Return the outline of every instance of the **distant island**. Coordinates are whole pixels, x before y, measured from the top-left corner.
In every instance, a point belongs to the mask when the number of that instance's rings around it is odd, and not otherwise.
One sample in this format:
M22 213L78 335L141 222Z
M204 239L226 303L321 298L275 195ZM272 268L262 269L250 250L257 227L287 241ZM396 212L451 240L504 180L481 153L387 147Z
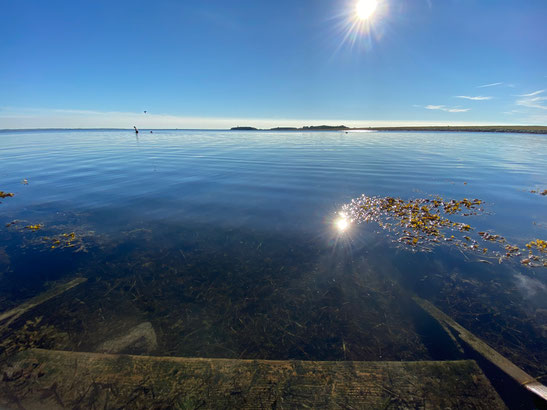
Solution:
M547 134L547 126L498 125L486 126L409 126L387 127L376 127L352 128L342 125L321 125L317 126L291 127L278 127L267 129L259 129L247 126L241 127L240 126L231 128L231 130L266 131L356 131L360 130L381 131L420 131L443 132L489 132L512 133L522 133Z
M318 130L349 130L350 128L343 125L333 126L325 125L321 125L319 126L305 126L300 130L309 130L313 131Z
M231 130L246 131L254 131L258 130L257 128L248 126L239 126L235 127L232 127Z
M305 126L300 128L294 127L278 127L267 129L258 129L254 127L248 126L238 126L230 128L230 130L243 131L315 131L328 130L332 131L343 130L350 130L351 128L341 125L332 126L330 125L321 125L317 126Z

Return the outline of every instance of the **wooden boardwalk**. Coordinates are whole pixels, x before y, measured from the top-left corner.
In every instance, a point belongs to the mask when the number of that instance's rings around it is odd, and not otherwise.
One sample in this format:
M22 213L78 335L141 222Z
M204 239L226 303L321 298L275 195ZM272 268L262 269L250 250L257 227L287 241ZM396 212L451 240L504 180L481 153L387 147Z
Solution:
M333 408L348 409L379 408L479 408L490 409L505 408L504 404L474 361L469 360L434 362L331 362L210 359L120 355L31 349L19 353L1 366L0 407L17 409L112 408L225 408L251 409L266 408Z

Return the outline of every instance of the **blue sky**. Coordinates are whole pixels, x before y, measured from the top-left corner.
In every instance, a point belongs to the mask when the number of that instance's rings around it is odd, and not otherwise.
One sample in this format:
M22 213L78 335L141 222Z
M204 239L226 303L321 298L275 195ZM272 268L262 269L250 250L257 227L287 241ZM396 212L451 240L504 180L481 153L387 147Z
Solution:
M358 126L417 124L547 124L547 0L378 0L378 7L369 20L356 22L356 0L202 0L112 1L0 0L0 128L55 127L98 127L217 128L248 124L261 127L326 123Z

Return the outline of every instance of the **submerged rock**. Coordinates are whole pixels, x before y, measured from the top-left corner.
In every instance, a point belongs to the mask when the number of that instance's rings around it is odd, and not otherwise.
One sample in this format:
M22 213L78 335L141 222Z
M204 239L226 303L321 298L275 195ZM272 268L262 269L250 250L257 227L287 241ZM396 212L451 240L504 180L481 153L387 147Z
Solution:
M157 345L157 339L156 334L150 322L143 322L129 331L126 335L107 341L101 344L97 349L98 352L107 353L119 353L128 349L129 349L133 352L149 353L156 349Z

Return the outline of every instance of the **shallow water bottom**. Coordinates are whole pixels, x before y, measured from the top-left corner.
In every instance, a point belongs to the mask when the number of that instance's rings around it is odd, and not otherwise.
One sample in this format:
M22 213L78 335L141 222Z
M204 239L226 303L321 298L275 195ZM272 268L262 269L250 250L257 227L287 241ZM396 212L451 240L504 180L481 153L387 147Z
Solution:
M20 319L19 329L2 343L8 354L29 347L92 352L101 350L105 344L128 337L143 323L150 324L155 341L153 345L128 343L114 352L165 356L294 360L445 360L454 358L446 339L424 322L424 315L411 299L415 293L428 298L512 360L532 372L542 372L545 343L535 310L526 312L526 300L517 300L508 280L511 276L511 268L470 261L475 267L472 277L461 269L461 252L441 248L443 264L439 264L439 255L413 253L396 247L365 226L360 237L325 245L323 238L293 233L266 232L201 226L165 224L159 222L155 224L132 225L113 235L82 229L90 235L84 238L85 251L75 253L73 248L50 250L47 245L32 238L33 232L11 230L11 244L17 244L20 253L11 260L2 277L5 308L13 306L58 281L70 280L76 274L89 280L60 296L37 307ZM83 216L73 228L90 226ZM17 300L7 283L21 292L21 298ZM39 265L35 278L29 273ZM18 280L17 272L27 272Z

